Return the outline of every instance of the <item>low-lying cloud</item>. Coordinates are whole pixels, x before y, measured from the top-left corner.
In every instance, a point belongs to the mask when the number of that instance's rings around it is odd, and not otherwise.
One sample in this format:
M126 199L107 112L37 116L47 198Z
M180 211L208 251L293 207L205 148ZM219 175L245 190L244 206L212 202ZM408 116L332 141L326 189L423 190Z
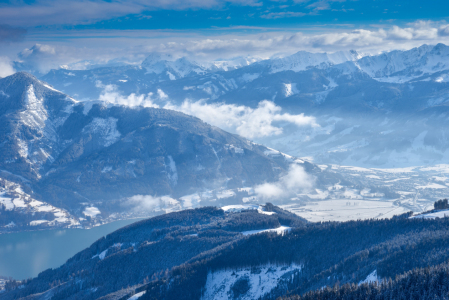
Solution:
M304 168L296 164L292 164L289 168L288 172L284 175L280 177L278 181L273 183L265 183L254 187L254 190L258 198L264 200L269 200L284 199L296 195L297 193L311 189L314 185L315 180L314 177L305 172Z
M195 116L210 124L235 133L250 139L255 138L264 137L282 134L283 128L273 124L280 122L292 123L298 126L310 126L317 127L318 125L313 117L303 115L305 114L293 115L286 113L282 113L282 108L267 100L260 101L257 108L251 108L246 106L240 105L217 103L213 103L209 104L203 101L199 101L193 102L186 100L179 106L168 104L164 108L176 110L191 115Z
M162 209L168 206L172 203L177 201L168 196L164 196L160 197L148 195L135 195L130 197L124 202L123 202L122 206L129 208L135 213L146 213Z
M294 115L287 113L282 113L282 108L267 100L260 101L256 109L242 105L227 104L221 103L208 103L203 100L196 101L186 100L180 105L172 104L167 96L163 91L159 89L156 94L152 93L145 95L140 95L132 94L128 96L124 96L120 93L115 85L108 85L104 86L97 82L97 86L104 89L99 99L108 103L131 106L137 106L161 108L169 109L179 111L199 118L207 123L250 139L265 137L282 134L283 130L282 126L275 125L280 122L292 124L299 126L306 126L319 127L314 117L306 116L303 114ZM164 103L159 105L156 103Z
M153 93L137 95L138 94L133 93L127 96L123 96L117 88L117 86L111 84L109 85L103 85L100 81L96 81L96 86L103 89L103 91L99 97L99 100L114 104L121 105L134 106L153 107L158 108L159 106L153 102L154 95ZM158 95L159 99L165 95L160 89L160 93Z
M14 74L15 72L14 67L13 69L12 62L8 59L10 58L0 56L0 77L5 77Z

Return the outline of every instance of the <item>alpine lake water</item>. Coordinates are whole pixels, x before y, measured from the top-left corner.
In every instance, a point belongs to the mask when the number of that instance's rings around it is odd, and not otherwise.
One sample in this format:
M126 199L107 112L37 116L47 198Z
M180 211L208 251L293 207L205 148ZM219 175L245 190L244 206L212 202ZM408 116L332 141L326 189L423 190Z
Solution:
M17 280L35 277L41 272L49 268L56 268L62 265L71 257L80 251L88 247L94 242L100 238L122 227L138 221L141 219L133 219L131 220L122 220L95 227L91 229L57 229L47 230L0 234L0 276L12 277Z

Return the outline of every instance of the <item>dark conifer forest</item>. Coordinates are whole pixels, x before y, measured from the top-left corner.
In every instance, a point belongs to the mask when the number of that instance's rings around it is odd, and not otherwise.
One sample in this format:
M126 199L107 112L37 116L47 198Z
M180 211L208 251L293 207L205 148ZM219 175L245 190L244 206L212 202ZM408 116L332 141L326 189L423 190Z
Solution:
M36 278L19 283L9 282L1 299L40 299L44 297L54 299L127 299L135 294L144 292L139 299L200 299L205 296L208 276L224 270L239 270L246 268L258 276L264 276L261 270L267 265L282 270L293 264L301 267L278 278L276 286L261 295L261 299L365 299L447 299L449 283L448 265L449 259L449 218L438 218L434 219L414 218L408 213L390 219L341 222L310 223L269 203L264 208L265 213L255 210L236 212L226 212L218 208L209 207L172 213L141 221L118 230L99 240L70 259L61 268L45 270ZM229 299L243 299L253 283L246 277L240 277L231 287L228 293ZM241 234L251 230L275 229L280 227L291 228L282 234L275 232L264 232L257 234ZM375 274L370 283L365 279Z

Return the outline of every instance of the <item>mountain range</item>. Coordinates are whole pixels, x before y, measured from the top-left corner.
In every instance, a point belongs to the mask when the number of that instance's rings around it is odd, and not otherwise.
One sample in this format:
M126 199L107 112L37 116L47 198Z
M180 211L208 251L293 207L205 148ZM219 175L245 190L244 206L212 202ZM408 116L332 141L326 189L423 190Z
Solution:
M283 124L283 134L266 137L255 138L255 141L297 157L312 157L318 163L328 163L374 167L404 167L442 163L448 159L447 146L447 96L449 69L447 62L449 48L442 43L435 46L426 45L406 51L394 51L369 56L350 51L331 53L310 53L301 51L291 56L258 61L230 69L210 68L184 58L176 59L151 55L139 66L106 67L87 70L52 70L41 78L49 84L79 100L96 100L101 98L106 101L107 87L122 95L149 95L153 103L162 107L168 103L180 105L186 101L221 105L228 104L256 108L262 100L272 101L284 111L297 114L302 113L315 117L320 127L298 128L289 124Z
M20 72L0 80L0 146L2 150L2 159L0 163L1 188L0 209L0 223L2 230L18 230L51 226L91 226L97 223L138 216L144 216L200 206L259 201L255 198L253 187L269 182L275 182L289 171L292 164L305 171L304 175L326 184L341 181L338 175L324 172L314 164L286 155L209 125L198 119L178 112L165 109L113 105L102 102L80 102L60 92L29 74Z

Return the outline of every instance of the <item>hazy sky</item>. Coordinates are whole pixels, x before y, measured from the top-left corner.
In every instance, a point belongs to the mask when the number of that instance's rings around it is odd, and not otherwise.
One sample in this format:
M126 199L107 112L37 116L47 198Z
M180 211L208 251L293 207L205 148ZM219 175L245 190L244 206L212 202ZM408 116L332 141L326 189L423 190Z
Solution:
M449 43L449 1L435 0L429 1L407 0L323 0L319 1L301 0L152 0L115 1L85 0L52 1L48 0L18 0L8 1L0 0L0 67L6 65L12 60L30 61L39 65L43 72L58 65L72 63L82 60L90 60L103 63L112 59L137 63L152 51L168 52L178 56L188 56L200 61L250 55L266 58L275 55L284 55L303 50L315 52L355 49L362 52L371 53L394 49L407 49L424 44Z

